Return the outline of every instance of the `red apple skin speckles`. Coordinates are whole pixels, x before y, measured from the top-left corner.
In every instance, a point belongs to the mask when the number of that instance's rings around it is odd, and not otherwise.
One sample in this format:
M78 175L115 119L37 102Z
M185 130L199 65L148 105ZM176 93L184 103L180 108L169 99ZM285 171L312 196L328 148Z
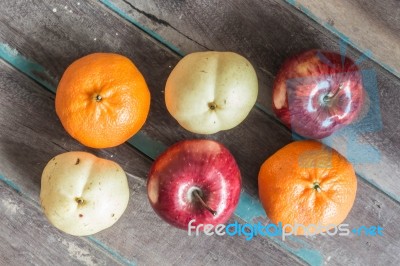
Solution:
M357 119L362 112L366 95L362 82L362 76L360 70L351 59L344 57L336 53L318 50L311 50L288 59L282 66L275 79L273 90L273 109L278 118L288 127L297 133L307 138L320 139L328 136L343 127L351 123ZM326 96L330 96L330 98L323 98Z
M234 158L227 148L217 142L210 140L187 140L176 143L159 156L152 166L149 174L147 186L148 192L148 197L151 205L157 214L170 224L179 228L187 230L188 223L194 218L193 226L200 224L211 224L215 225L226 222L230 217L234 211L239 201L241 186L241 177L239 168ZM216 215L214 215L200 204L200 202L192 197L191 191L196 188L201 191L204 202L212 209L216 211Z

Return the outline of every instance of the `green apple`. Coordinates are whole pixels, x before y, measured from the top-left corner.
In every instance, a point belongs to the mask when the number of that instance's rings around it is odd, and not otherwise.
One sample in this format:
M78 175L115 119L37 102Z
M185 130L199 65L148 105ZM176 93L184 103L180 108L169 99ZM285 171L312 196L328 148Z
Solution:
M89 153L83 152L68 152L59 155L50 160L44 169L41 181L40 202L46 216L50 222L57 228L69 234L79 236L90 235L112 226L121 216L127 207L129 199L129 189L126 175L122 168L116 163L112 161L99 158Z

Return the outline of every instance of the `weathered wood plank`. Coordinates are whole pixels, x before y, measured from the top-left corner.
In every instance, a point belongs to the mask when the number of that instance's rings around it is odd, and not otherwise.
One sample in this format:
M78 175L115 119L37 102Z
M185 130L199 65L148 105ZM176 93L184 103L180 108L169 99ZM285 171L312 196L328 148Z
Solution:
M259 166L265 159L291 140L290 135L284 127L274 122L272 118L265 115L258 109L254 108L245 122L232 130L208 136L192 134L181 128L178 124L168 113L165 106L163 93L164 85L172 66L179 60L177 56L162 47L134 28L128 26L112 15L104 15L100 18L91 18L81 22L81 28L73 28L77 18L71 18L68 12L61 14L45 11L43 15L37 19L35 23L30 23L26 30L19 20L9 20L10 27L1 28L5 39L11 28L20 28L19 36L25 36L25 41L21 42L13 36L7 39L9 43L15 42L17 49L24 55L28 55L41 65L45 67L47 72L56 78L47 78L54 89L56 80L60 76L71 61L85 54L96 51L116 51L115 44L114 32L119 33L118 37L120 52L132 58L147 79L152 95L150 117L142 131L148 136L153 137L168 146L181 139L205 137L219 140L227 145L237 158L242 170L250 178L244 179L244 188L253 195L257 195L257 175ZM105 31L113 33L112 37L106 36L90 45L91 40L81 40L83 27L91 35L99 35ZM52 29L59 34L52 35L47 32L39 33L35 35L29 35L28 31L33 27L40 28L43 23L48 23L52 25ZM52 43L52 60L48 52L35 50L36 45L47 46ZM99 12L81 2L79 9L81 13ZM39 12L45 8L39 5L33 7L21 7L21 13L26 8ZM32 69L33 75L41 77L37 69ZM60 33L68 30L68 38L64 38ZM254 140L259 140L262 145L254 145ZM67 58L63 58L65 51L70 51ZM63 23L56 23L58 15ZM60 43L57 49L53 46ZM26 47L26 43L34 44ZM41 70L41 74L45 75L45 71ZM252 125L261 125L258 128ZM242 147L253 147L248 149ZM55 2L52 6L57 6ZM118 27L114 26L118 23ZM135 49L131 49L132 45Z
M265 258L254 257L250 250L246 250L244 254L250 254L249 257L243 257L243 246L248 247L271 258L268 250L254 241L241 243L231 243L232 239L208 238L204 237L194 240L189 238L184 232L170 227L160 220L152 211L147 201L144 178L134 178L129 174L133 200L128 208L127 212L115 226L95 236L105 242L110 239L122 244L117 249L123 254L132 254L139 262L158 263L165 262L165 258L160 258L158 254L165 254L177 243L182 243L176 248L180 253L176 261L172 257L174 263L186 262L188 255L193 260L199 255L202 260L213 262L230 263L238 264L237 258L227 261L223 252L234 252L247 262L257 263L261 261L266 262ZM381 256L374 255L373 260L379 263L383 261L389 265L396 265L399 259L394 256L399 245L398 232L396 222L399 218L398 205L379 192L364 183L360 182L358 197L353 210L346 222L355 227L362 225L382 225L385 230L385 238L379 238L365 237L360 239L340 237L333 238L315 237L309 240L302 238L291 238L285 244L294 249L317 248L323 251L325 261L340 264L345 262L357 265L362 263L361 258L365 258L372 247L381 252ZM21 132L14 137L15 141L14 147L7 150L15 151L21 147L19 140L25 134L29 134L31 139L36 140L42 138L54 139L55 143L43 144L36 143L35 147L44 145L39 153L32 148L22 149L20 154L16 156L20 161L27 162L26 168L33 169L39 163L38 169L31 171L29 176L37 178L40 174L41 169L50 157L41 159L41 162L29 163L29 158L37 156L49 149L57 151L60 145L79 145L66 136L60 138L64 133L55 116L53 108L53 97L33 83L26 80L14 71L6 78L2 77L3 82L15 90L1 91L6 100L19 99L8 107L8 112L4 112L0 117L7 117L7 123L25 124L29 127L23 127L26 132ZM43 122L26 123L32 119L23 111L18 111L26 100L36 112L37 121ZM22 184L24 190L31 196L37 199L38 191L38 186L34 184ZM135 158L134 151L122 155L119 150L127 145L120 145L116 150L114 159L119 160L126 157ZM138 163L127 167L128 171L135 172L140 168ZM26 173L22 181L16 176L18 184L26 182ZM3 130L9 127L5 121L1 121ZM205 252L192 254L192 250L200 249ZM42 128L40 124L51 125L50 129ZM0 137L1 143L4 148L4 136ZM159 236L163 236L167 243L159 240ZM5 131L5 135L12 135L10 131ZM16 160L13 166L20 167ZM38 129L32 133L30 128ZM234 248L234 250L227 249L226 246ZM2 163L0 169L5 169ZM155 245L153 239L158 239ZM277 260L271 263L279 264ZM10 117L10 113L15 115ZM278 258L283 260L288 258Z
M385 231L385 238L364 237L360 239L339 237L333 238L315 237L308 240L303 238L289 239L286 244L294 249L315 248L319 246L324 255L325 260L334 263L340 263L362 264L361 258L366 258L372 247L380 252L381 256L374 255L373 260L379 263L383 261L389 265L396 265L398 258L394 255L399 245L399 239L395 236L399 233L395 223L399 218L398 205L379 192L364 183L360 182L358 197L353 210L346 222L355 227L363 225L381 225ZM97 235L103 241L114 238L118 235L118 242L124 243L123 247L118 247L122 254L134 253L134 257L141 262L159 262L166 260L156 256L168 251L173 244L185 242L187 235L181 231L170 227L155 216L147 202L144 178L138 179L130 179L133 200L127 211L128 215L124 215L115 226ZM53 100L48 94L30 82L24 81L14 73L10 78L16 81L12 83L4 83L17 89L7 93L12 95L17 91L27 91L14 97L9 97L4 91L5 99L17 98L22 102L27 99L35 99L32 109L39 110L45 106L49 106L39 113L42 120L46 119L47 123L41 124L53 124L56 120L53 109L53 118L49 119L47 111L52 108ZM34 121L33 125L28 123L29 128L37 128L42 137L53 139L57 142L46 146L50 149L57 149L61 142L56 138L64 133L59 123L51 126L52 130L43 130ZM220 239L208 239L204 237L199 242L208 247L204 252L226 250L226 242ZM179 251L195 260L190 250L199 248L200 244L195 245L191 242L179 245ZM205 254L200 254L200 258L213 261L227 262L220 258L221 253L212 253L210 258ZM13 113L17 118L18 124L27 124L23 117L27 117L16 110L10 110L6 113ZM30 157L37 156L29 149L23 149L18 157L23 161L27 161L23 154ZM244 242L239 245L229 244L241 250L242 245L257 248L258 246L253 242ZM30 193L35 190L32 196L37 197L38 193L38 187L32 184L30 188L24 188ZM157 240L157 247L151 246L153 240L158 238L160 234L167 239L167 243ZM41 169L48 158L43 158L37 173L31 172L31 176L39 176ZM77 145L75 142L66 137L62 142ZM179 260L174 262L184 262L186 259L185 255L180 255ZM264 247L256 250L270 256ZM128 155L118 156L134 158L133 151ZM212 240L217 241L222 245L218 248ZM138 165L127 168L136 171ZM34 140L39 133L30 134ZM19 111L20 109L19 102L14 100ZM255 259L252 253L253 262L256 263L260 258ZM151 227L151 232L142 229ZM150 252L143 247L151 247ZM25 166L33 168L32 163ZM189 249L185 251L184 247L189 245ZM18 134L15 138L22 138ZM155 253L161 249L162 253ZM15 151L15 147L9 150ZM239 254L240 250L234 250ZM11 133L6 131L7 136ZM229 263L236 263L236 260ZM5 117L3 112L1 117ZM3 164L0 169L4 169ZM18 180L18 184L23 182ZM6 124L2 121L2 125Z
M106 12L102 20L103 25L101 29L93 26L100 20L95 20L95 16L91 16L90 24L85 20L79 22L84 25L81 29L86 25L91 24L90 33L117 29L124 34L125 46L121 50L125 54L134 59L137 64L143 67L143 72L146 77L151 77L149 83L152 90L154 99L152 112L148 122L144 129L147 134L154 137L158 140L162 140L167 145L180 139L191 137L197 137L179 129L176 123L169 118L165 122L161 123L167 112L161 108L165 108L163 103L161 90L168 74L168 62L176 62L176 58L166 52L155 48L154 43L150 40L145 41L141 35L131 28L124 28L119 20L111 19ZM254 119L253 123L248 125L249 130L244 134L239 132L233 133L226 132L214 137L220 139L229 147L238 151L235 155L239 157L243 156L240 148L238 144L242 147L246 147L247 141L245 144L236 142L240 137L244 138L248 135L258 134L260 130L257 125L260 124L266 129L265 131L273 134L271 140L265 140L265 133L259 138L265 146L264 157L273 152L273 148L279 146L276 142L284 143L290 141L290 134L286 131L277 126L267 118ZM65 59L61 59L54 67L49 58L62 58L63 51L51 50L50 54L45 52L47 48L43 51L35 52L30 48L14 38L10 43L14 42L19 51L44 65L59 75L61 74L63 70L73 58ZM108 51L113 50L113 40L106 38L103 39L99 47L93 47L79 46L79 38L82 38L82 34L79 30L68 29L68 38L62 37L52 43L62 42L66 51L70 51L74 52L74 49L79 50L75 55L77 57L85 53L99 49ZM331 254L335 255L336 253L329 253L329 250L341 250L339 246L339 241L332 241L329 246L324 246L324 250L320 247L322 240L318 241L312 241L300 238L293 238L292 242L283 243L291 248L300 250L309 247L316 251L321 250L324 254ZM360 182L360 193L364 194L369 199L376 199L374 194L377 194L385 199L385 206L389 206L392 209L396 209L397 205L375 190L363 182ZM246 174L245 178L247 186L247 190L255 192L256 176L251 176ZM63 32L62 27L68 28L72 26L76 20L69 21L66 19L60 27L55 22L53 26L53 31L58 32ZM39 44L45 47L51 44L42 43L34 38L24 35L20 35L32 41L32 45ZM82 12L88 14L91 12L97 13L94 6L84 7ZM353 247L349 250L343 251L344 258L352 258ZM364 252L363 247L361 242L356 242L352 244L355 250L360 249ZM364 212L370 204L362 200L360 209ZM139 51L133 52L128 49L128 44L134 47L140 47ZM47 32L43 38L59 38ZM123 234L125 243L129 242L130 235ZM393 227L389 224L389 231L393 234L397 233ZM45 18L50 23L56 19L51 16ZM255 147L254 141L247 140L251 148ZM43 22L33 19L38 28ZM380 247L384 256L386 247ZM366 256L357 260L361 263L361 259L368 259ZM379 246L379 239L376 239L376 245ZM273 146L269 148L268 142L263 141L268 141ZM253 169L259 169L253 163ZM276 130L276 133L272 133L271 128ZM65 65L57 68L57 64ZM154 67L158 62L161 66ZM372 220L377 218L372 215ZM168 132L169 136L163 136ZM390 212L389 208L384 211ZM148 56L141 55L142 52ZM135 60L137 56L140 60ZM258 142L256 146L261 146ZM374 213L369 211L369 215ZM247 166L250 170L251 165ZM383 214L390 215L387 212ZM132 252L127 249L126 252ZM365 253L356 253L362 255ZM337 261L342 258L336 258ZM231 138L229 134L233 134ZM254 157L254 154L249 155ZM256 115L258 113L253 111ZM261 123L258 121L265 121ZM176 243L172 241L169 243Z
M189 261L194 264L218 263L224 265L243 265L247 262L254 264L266 263L277 266L280 262L292 265L300 265L304 263L286 253L278 245L262 239L252 241L251 245L243 238L222 237L224 238L189 237L185 231L173 228L164 222L154 213L147 199L146 178L151 161L126 144L110 149L96 150L85 148L69 137L62 127L56 116L54 108L54 96L40 87L23 75L0 61L0 90L3 96L0 101L0 124L2 128L0 132L0 170L2 174L14 183L18 185L22 193L37 203L39 199L41 172L48 161L55 155L68 150L83 150L94 153L103 158L107 158L118 162L128 174L129 186L131 190L131 199L125 214L114 226L95 235L93 241L100 241L119 253L123 256L124 261L148 265L167 264L184 264ZM42 215L43 226L51 227ZM39 229L31 234L43 234ZM26 221L29 216L23 217Z
M352 43L364 50L368 50L372 52L372 56L390 71L400 77L400 15L400 2L396 0L377 1L367 0L353 0L349 1L342 0L336 1L300 0L293 1L293 5L335 33L339 31L341 36L346 35Z
M104 0L102 2L123 17L147 28L179 48L182 54L205 49L218 50L230 50L238 52L249 58L256 68L260 82L260 89L258 102L266 112L271 114L271 90L274 77L285 58L305 50L313 48L320 48L340 52L340 39L292 8L287 3L272 0L268 1L192 1L186 2L178 1L168 2L156 0L149 1L117 0L108 1ZM371 60L366 60L360 63L360 69L371 70L376 73L377 85L381 106L381 114L383 127L373 132L359 132L357 127L343 134L339 133L334 140L329 139L324 142L329 143L336 149L346 155L350 138L349 132L357 132L358 141L369 144L373 148L377 149L381 154L379 163L373 164L357 164L356 169L361 176L400 202L400 184L397 180L400 172L400 153L398 149L394 150L400 133L395 126L400 122L400 100L397 96L400 80L396 78ZM349 47L346 53L356 61L363 55ZM396 59L395 53L389 55ZM372 123L379 124L378 120Z
M24 198L2 182L0 182L0 212L2 216L0 220L0 248L1 252L0 261L0 265L68 265L124 265L113 259L107 254L95 247L87 240L83 238L74 237L64 234L55 228L49 225L38 206L34 203Z
M16 28L20 29L20 33L28 35L29 40L16 46L20 50L22 49L27 54L37 55L37 61L48 68L51 74L46 76L46 72L38 75L36 69L33 74L40 78L43 76L55 85L57 79L61 74L66 65L74 59L92 51L99 51L104 50L104 42L108 42L108 51L114 51L121 47L129 47L131 38L127 38L121 33L106 24L105 21L99 22L105 24L107 31L105 35L104 29L97 29L93 28L94 25L88 22L82 26L86 28L90 33L83 38L81 32L76 32L70 31L68 34L75 37L81 44L81 48L78 53L77 42L69 45L73 47L68 50L67 43L62 37L57 34L53 35L45 33L43 37L43 42L39 41L38 35L29 35L30 30L32 30L32 22L25 27L24 22L17 20L9 20L11 28ZM357 170L359 174L397 200L400 200L400 185L396 180L397 177L396 172L400 172L400 153L390 150L386 150L385 146L391 146L386 144L389 139L400 134L397 130L393 130L391 125L396 125L398 122L390 123L393 119L398 120L400 117L392 115L393 111L400 106L397 102L393 102L393 99L398 99L398 97L385 98L386 94L382 92L381 97L384 96L383 102L390 100L389 104L383 104L382 113L383 111L383 120L384 129L378 134L369 134L369 138L368 142L381 149L382 155L379 167L371 167L363 165L358 165ZM148 80L153 90L157 87L156 93L162 92L167 74L170 70L170 67L174 66L179 58L173 56L162 50L160 53L166 53L159 59L153 59L154 61L148 62L150 71L146 73L144 68L144 73L146 77L152 76L152 80ZM61 4L55 2L53 6L59 10L59 12L52 12L49 7L37 23L56 25L56 17L60 15L60 19L65 20L65 24L58 26L60 32L69 28L74 29L73 23L77 21L77 17L69 17L80 11L84 16L85 9L78 5L69 7L75 10L71 13L60 8ZM59 46L59 52L54 51L54 57L61 59L66 56L63 51L70 50L69 55L74 54L76 57L69 57L63 67L56 64L55 60L49 61L47 53L40 52L31 47L26 45L26 43L35 43L38 47L44 43L50 43L51 41ZM392 94L397 91L393 89L400 83L378 71L378 83L382 91L386 91ZM139 61L144 60L146 54L152 54L151 48L137 53L128 48L125 54ZM312 45L309 41L318 37L318 32L315 28L312 34L304 32L300 34L308 37L302 39L301 45L305 44ZM334 147L344 154L347 147L346 138L339 138ZM317 44L323 46L333 45L331 40L327 37L320 37L324 40ZM279 143L271 141L272 147L271 152L276 150L288 141ZM256 51L260 49L256 40L252 40L253 44L252 49L246 48L250 54L253 48ZM293 26L293 31L300 30L297 21L291 21L288 25ZM136 40L135 48L136 47L149 45L140 40ZM12 31L7 33L7 28L1 31L4 32L3 39L8 36L12 35ZM275 7L274 12L288 12L281 8ZM286 34L286 38L290 38L289 29L288 27L282 36ZM385 170L385 178L380 177L382 166ZM222 39L222 33L217 33L216 40ZM90 37L104 35L103 39L99 38L95 40ZM268 132L275 132L278 136L282 130L272 130ZM256 153L262 155L268 155L272 153ZM189 12L193 12L200 7L191 7L195 10ZM196 12L195 16L205 12ZM264 86L264 90L269 90L268 86ZM161 73L152 70L158 69ZM47 60L47 65L42 62ZM57 77L52 80L52 75ZM48 48L54 50L54 46ZM386 140L382 145L382 139ZM26 12L22 8L21 12ZM9 10L10 15L13 10ZM270 82L272 82L272 77L270 77ZM14 41L10 39L11 44ZM164 105L161 99L160 103ZM246 158L252 158L247 155ZM260 6L261 9L266 7ZM166 12L169 10L165 7ZM263 21L261 16L260 20ZM154 106L154 100L152 105ZM7 11L6 5L5 10ZM56 61L61 62L61 60Z

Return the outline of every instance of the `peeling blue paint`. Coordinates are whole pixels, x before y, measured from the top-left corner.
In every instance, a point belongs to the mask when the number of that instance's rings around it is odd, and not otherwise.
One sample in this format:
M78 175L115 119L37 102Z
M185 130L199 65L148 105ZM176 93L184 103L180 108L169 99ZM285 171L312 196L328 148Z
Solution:
M0 174L0 180L4 182L4 183L10 187L15 191L20 194L22 193L22 192L18 185L16 184L12 181L8 179Z
M288 0L286 1L292 5L296 5L296 0Z
M308 249L298 249L300 250L295 250L294 253L308 263L313 266L316 266L323 265L323 258L320 253L320 252L314 250Z
M34 61L28 59L23 56L15 49L11 47L8 44L0 42L0 58L1 58L31 78L39 83L47 89L55 93L56 89L55 88L55 84L57 84L57 79L51 76L45 68L39 64Z
M252 197L247 193L242 191L238 205L235 211L235 215L236 215L243 220L247 222L253 222L256 218L260 217L262 218L266 218L266 214L259 200Z
M139 132L127 141L130 144L143 153L149 157L154 160L165 150L168 148L163 144L159 142L155 141L151 139L142 132Z
M126 265L131 266L136 266L137 264L138 263L129 260L122 256L117 252L111 248L109 247L101 241L96 238L92 236L87 236L88 239L95 244L103 249L117 259L122 262Z

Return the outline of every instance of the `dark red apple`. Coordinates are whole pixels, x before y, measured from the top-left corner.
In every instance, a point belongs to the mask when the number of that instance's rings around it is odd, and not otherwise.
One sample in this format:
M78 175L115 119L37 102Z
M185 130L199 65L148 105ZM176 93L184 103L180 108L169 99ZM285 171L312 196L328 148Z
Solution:
M320 139L331 135L332 133L357 119L362 111L365 98L365 93L362 81L362 76L360 70L351 59L336 53L318 50L311 50L288 59L282 66L275 80L273 90L273 109L280 120L293 131L307 138Z
M239 201L241 186L241 177L239 168L234 158L227 148L217 142L210 140L187 140L176 143L159 156L152 166L149 175L147 184L148 196L151 205L157 214L170 224L182 229L187 229L189 221L196 219L190 226L195 226L199 224L210 224L215 225L225 223L230 217L234 211Z

